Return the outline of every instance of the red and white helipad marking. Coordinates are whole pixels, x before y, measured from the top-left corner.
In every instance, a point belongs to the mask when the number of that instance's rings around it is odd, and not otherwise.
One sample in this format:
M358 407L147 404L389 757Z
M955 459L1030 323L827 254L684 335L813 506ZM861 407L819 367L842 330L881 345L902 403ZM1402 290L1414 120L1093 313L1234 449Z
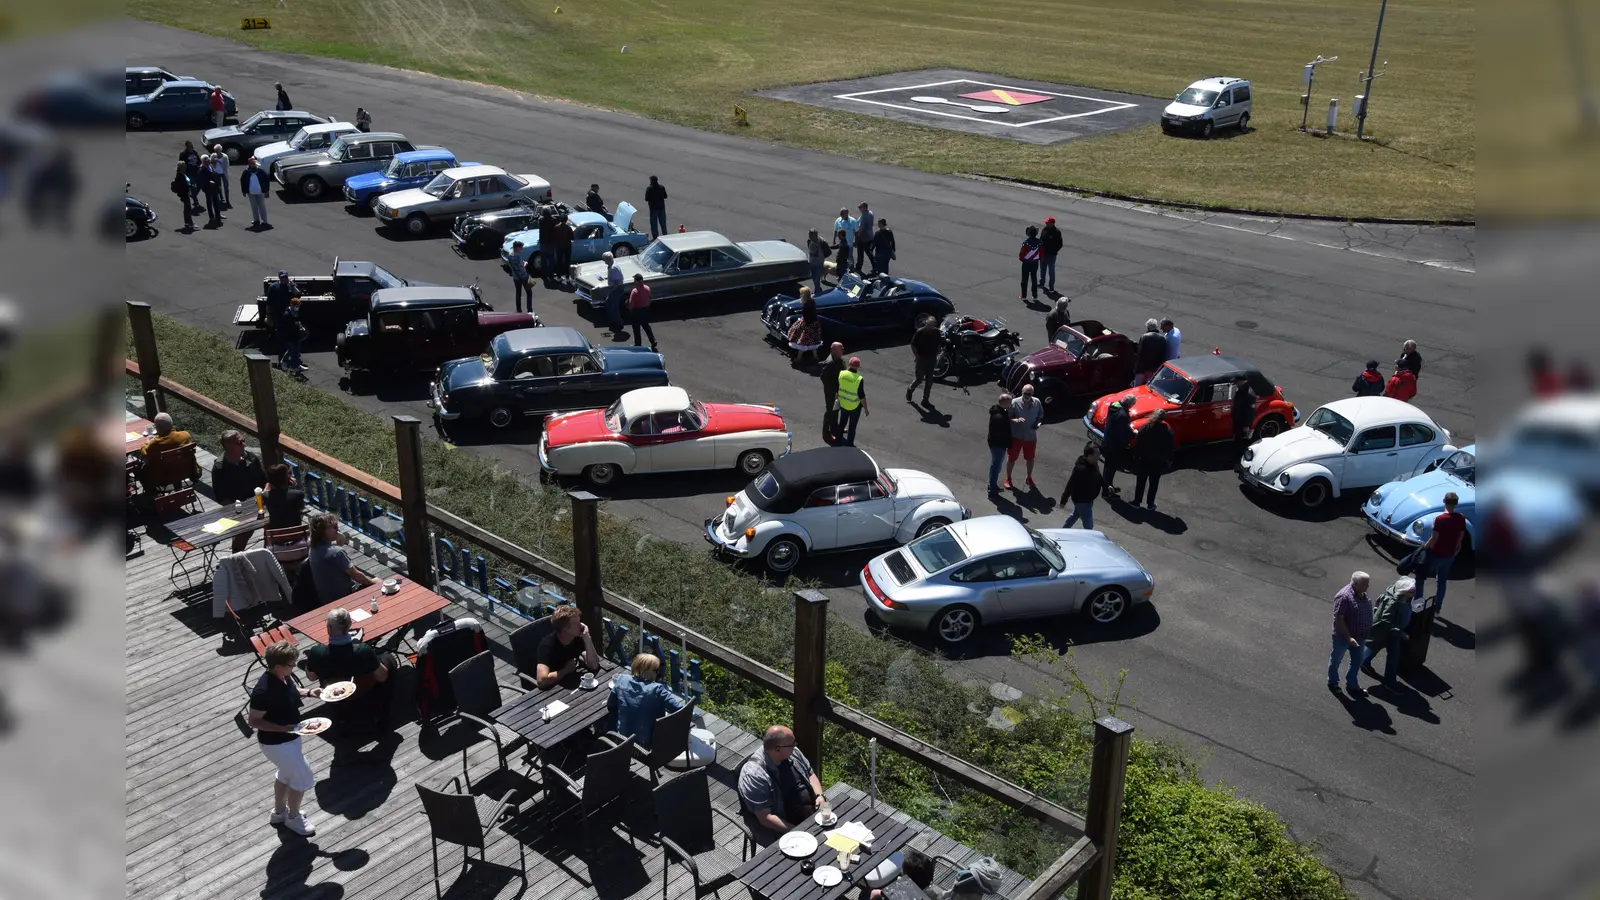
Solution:
M1025 92L1017 90L989 89L989 90L966 93L958 95L963 98L993 103L1000 103L1012 106L1023 106L1047 101L1051 98L1045 95Z
M834 99L844 100L1007 127L1018 128L1089 117L1131 108L1138 104L1033 89L1025 90L1012 86L965 79L955 79L937 82L908 85L835 95ZM1041 103L1055 98L1098 104L1098 109L1022 121L1006 121L999 118L932 108L928 105L903 104L886 99L877 99L878 95L911 93L929 88L948 88L956 85L985 89L958 95L965 98L1014 107Z

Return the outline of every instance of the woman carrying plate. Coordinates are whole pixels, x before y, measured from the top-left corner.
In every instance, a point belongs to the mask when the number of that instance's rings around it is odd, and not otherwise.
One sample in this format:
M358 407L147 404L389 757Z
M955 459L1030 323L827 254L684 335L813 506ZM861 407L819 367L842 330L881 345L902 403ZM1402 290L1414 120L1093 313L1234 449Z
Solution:
M301 698L311 694L310 689L300 687L291 680L300 654L295 645L287 642L278 642L269 646L263 654L268 671L259 679L250 696L248 725L256 730L261 751L276 767L273 811L269 820L272 825L282 825L301 836L311 836L316 832L300 808L304 793L314 787L316 778L305 758L299 732Z

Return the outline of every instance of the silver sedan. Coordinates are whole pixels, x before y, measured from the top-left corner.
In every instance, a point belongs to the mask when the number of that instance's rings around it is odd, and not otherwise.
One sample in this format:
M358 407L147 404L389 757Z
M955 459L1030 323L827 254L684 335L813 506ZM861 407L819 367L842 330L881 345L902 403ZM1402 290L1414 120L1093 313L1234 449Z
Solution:
M1119 620L1132 605L1148 602L1154 590L1153 577L1129 554L1100 531L1031 528L1007 516L995 515L953 523L870 561L859 577L875 617L890 627L927 630L947 645L959 644L971 638L982 624L1080 614L1101 625Z

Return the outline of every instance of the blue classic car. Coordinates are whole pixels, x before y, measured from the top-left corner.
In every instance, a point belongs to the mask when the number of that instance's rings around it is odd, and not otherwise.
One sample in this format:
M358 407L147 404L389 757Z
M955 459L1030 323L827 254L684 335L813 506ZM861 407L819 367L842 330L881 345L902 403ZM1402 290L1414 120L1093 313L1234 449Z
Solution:
M825 292L815 298L824 341L875 334L898 333L910 336L925 315L941 319L956 309L953 302L926 283L884 275L866 277L847 273L834 289ZM761 314L771 338L786 343L789 325L800 314L802 302L797 298L779 294L769 300Z
M631 230L631 220L636 211L635 207L625 201L618 203L612 221L607 221L601 214L587 211L569 212L568 219L574 230L572 260L574 264L599 260L604 252L611 251L616 257L634 255L642 251L651 241L647 236ZM540 241L539 230L534 228L509 234L501 245L502 269L510 273L512 265L525 265L528 259L538 252ZM513 245L520 240L525 245L520 252L513 252ZM538 271L537 261L532 270Z
M1454 491L1460 499L1456 510L1466 516L1469 547L1476 532L1477 518L1475 501L1476 445L1451 452L1437 467L1405 480L1381 485L1366 501L1363 512L1372 528L1381 535L1412 547L1421 546L1430 537L1434 518L1444 511L1444 494Z
M346 179L343 189L344 196L349 204L374 209L379 198L386 193L424 186L444 170L461 166L482 165L475 162L458 162L453 152L443 149L427 149L398 153L380 171L361 174Z
M175 80L163 82L148 94L125 97L125 115L127 128L139 129L148 124L196 124L210 121L211 112L209 102L212 85L200 80ZM232 95L224 90L225 118L230 121L236 117L236 104Z

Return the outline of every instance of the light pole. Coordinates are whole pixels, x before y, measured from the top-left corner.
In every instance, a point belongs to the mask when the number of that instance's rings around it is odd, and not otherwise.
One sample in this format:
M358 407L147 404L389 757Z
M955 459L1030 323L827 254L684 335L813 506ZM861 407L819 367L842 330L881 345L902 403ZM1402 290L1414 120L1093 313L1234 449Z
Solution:
M1370 101L1370 94L1376 66L1380 38L1388 0L1382 0L1380 7L1380 13L1375 34L1371 57L1366 75L1366 85L1358 113L1357 134L1358 140L1363 138L1365 122Z
M1303 69L1303 78L1306 91L1302 98L1303 113L1301 129L1304 132L1307 128L1311 91L1314 80L1316 67L1324 63L1336 61L1338 57L1325 57L1318 55L1313 61L1305 65Z

